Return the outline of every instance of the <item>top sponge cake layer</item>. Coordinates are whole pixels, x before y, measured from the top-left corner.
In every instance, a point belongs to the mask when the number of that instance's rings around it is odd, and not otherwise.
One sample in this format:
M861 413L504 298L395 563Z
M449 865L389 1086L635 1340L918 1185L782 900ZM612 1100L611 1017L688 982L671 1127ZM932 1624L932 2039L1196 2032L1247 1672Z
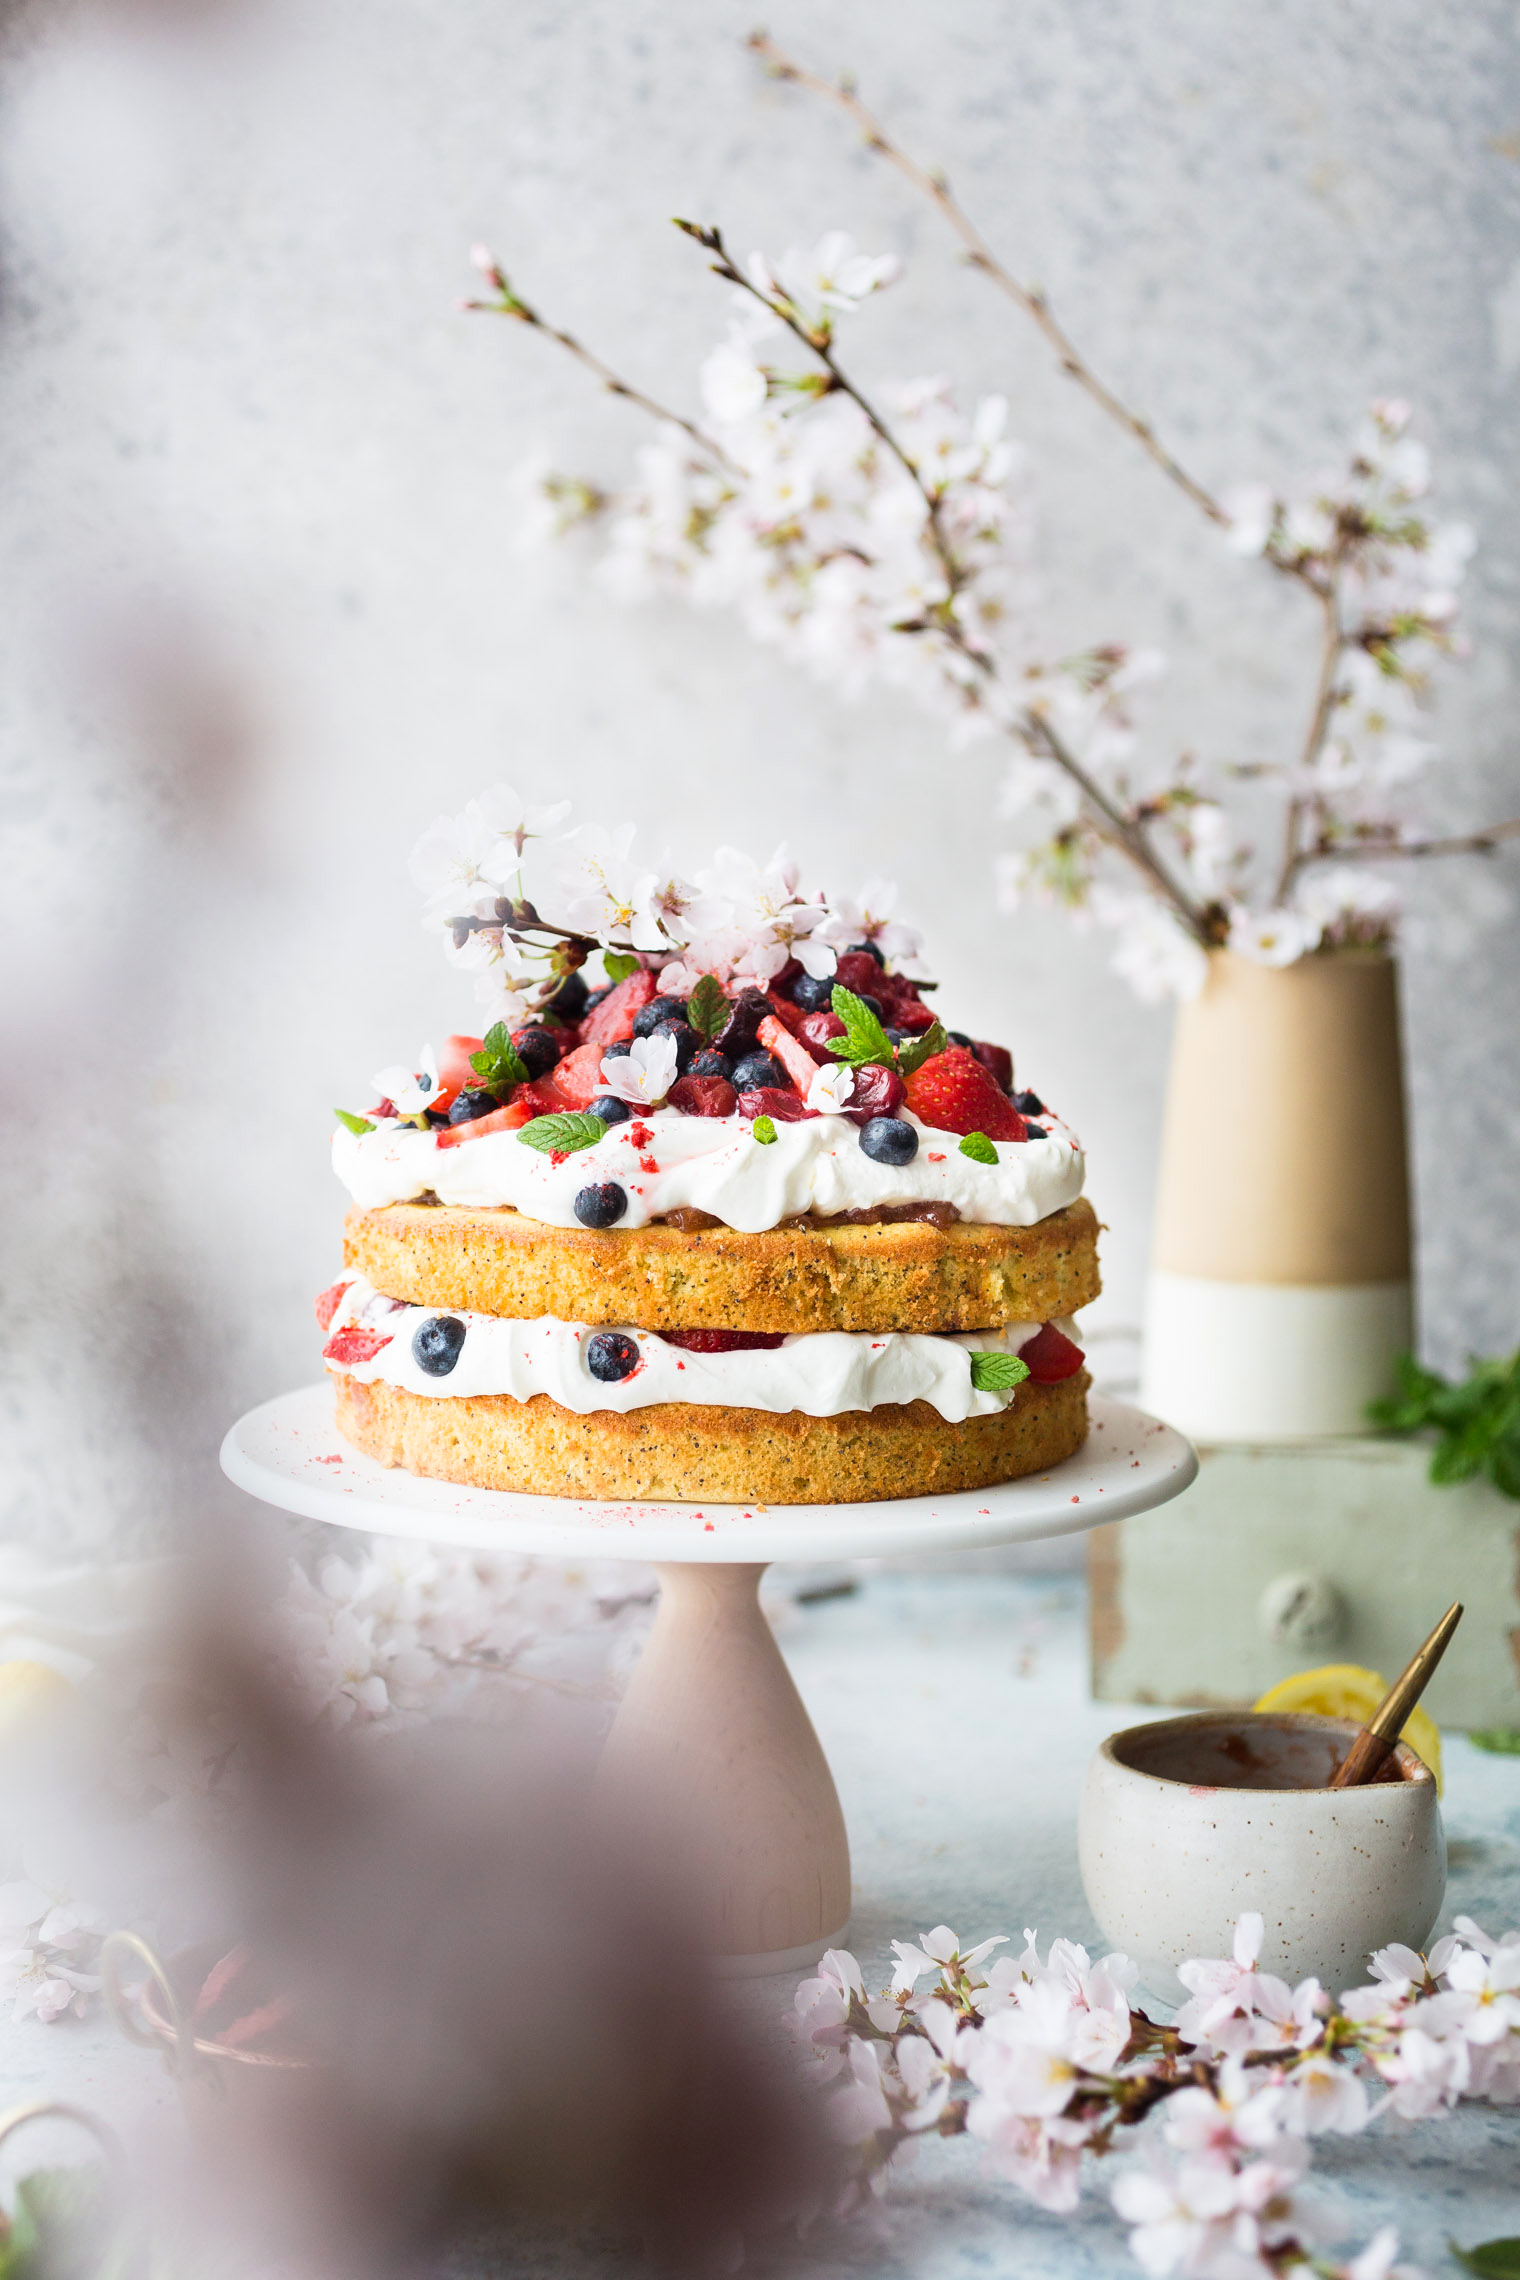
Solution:
M655 1224L632 1230L562 1230L508 1209L399 1205L349 1212L344 1261L385 1294L419 1305L473 1310L516 1320L543 1317L654 1330L714 1328L787 1333L858 1331L962 1332L1070 1315L1099 1295L1096 1216L1085 1197L1032 1226L807 1223L748 1233L721 1226L695 1231Z

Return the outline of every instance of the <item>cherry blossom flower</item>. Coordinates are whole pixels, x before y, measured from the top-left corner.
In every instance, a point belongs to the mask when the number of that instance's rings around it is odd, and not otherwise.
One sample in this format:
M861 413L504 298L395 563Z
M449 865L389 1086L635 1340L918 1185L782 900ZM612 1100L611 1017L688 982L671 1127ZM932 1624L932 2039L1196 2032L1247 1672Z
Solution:
M1263 966L1283 967L1294 963L1315 946L1318 936L1312 921L1302 910L1277 909L1261 912L1238 909L1232 914L1229 932L1229 948Z
M632 1039L627 1045L609 1050L600 1064L600 1074L607 1091L637 1107L654 1108L664 1100L678 1072L678 1050L675 1040L667 1035Z
M918 957L922 947L922 934L893 918L898 892L896 883L874 877L863 886L858 897L836 896L824 929L828 939L842 949L861 943L873 943L892 966Z
M996 1947L1007 1944L1005 1935L996 1935L963 1954L959 1949L957 1937L946 1924L920 1936L918 1943L904 1943L893 1939L891 1944L896 1960L891 1985L894 1993L910 1993L919 1979L932 1972L946 1978L958 1978L970 1982L977 1967Z
M379 1098L390 1101L401 1118L421 1118L432 1104L440 1083L436 1058L430 1045L423 1045L414 1070L398 1065L378 1072L372 1080Z
M843 1115L854 1092L854 1073L847 1065L836 1064L819 1066L810 1083L805 1103L809 1109L825 1115Z
M483 911L519 869L526 840L552 832L570 813L568 801L529 807L512 788L499 784L478 795L457 817L438 817L418 843L411 858L412 875L425 894L423 924L436 930L446 927L450 919Z
M611 832L599 825L584 825L570 836L567 845L573 860L558 873L566 924L600 941L629 946L635 924L649 919L645 904L649 878L633 861L631 851L636 829L630 822Z

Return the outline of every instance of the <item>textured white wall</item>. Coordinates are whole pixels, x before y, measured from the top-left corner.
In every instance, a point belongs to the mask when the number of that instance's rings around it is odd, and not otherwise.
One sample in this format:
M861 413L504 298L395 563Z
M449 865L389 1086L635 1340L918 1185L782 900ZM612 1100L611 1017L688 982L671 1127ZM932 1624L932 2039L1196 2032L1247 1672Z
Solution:
M907 257L909 278L853 328L854 358L871 375L950 369L966 391L1004 387L1034 458L1052 639L1156 641L1174 660L1152 733L1214 754L1258 750L1302 721L1313 667L1298 598L1221 555L1188 506L1100 420L1011 311L956 265L940 225L819 106L763 82L740 47L750 0L325 0L169 23L38 17L12 37L2 103L6 921L19 983L7 989L7 1387L15 1528L62 1538L147 1529L166 1492L213 1498L209 1456L226 1415L314 1369L309 1297L335 1265L340 1198L324 1165L330 1102L358 1100L372 1068L466 1018L470 1000L418 928L403 858L419 826L491 777L550 779L609 822L636 812L691 860L722 837L765 851L782 832L831 877L896 873L967 1025L1002 1037L1084 1133L1108 1236L1109 1320L1136 1312L1168 1025L1107 975L1105 945L1049 918L999 919L990 884L992 749L951 756L936 725L882 699L849 710L721 622L663 607L626 615L591 591L576 553L522 559L510 543L507 479L529 445L615 478L642 431L540 340L454 309L472 240L491 241L528 292L657 392L690 398L694 363L726 312L671 213L720 219L734 244L780 247L836 224ZM1435 12L1419 1L964 0L931 12L902 0L782 0L770 28L827 69L848 62L912 148L939 162L1013 264L1042 279L1088 351L1212 484L1330 464L1369 394L1411 395L1439 452L1443 507L1481 528L1470 621L1479 649L1440 720L1453 759L1429 793L1449 826L1520 807L1512 699L1520 272L1520 32L1506 0ZM1406 971L1428 1344L1442 1358L1516 1339L1517 860L1424 875Z

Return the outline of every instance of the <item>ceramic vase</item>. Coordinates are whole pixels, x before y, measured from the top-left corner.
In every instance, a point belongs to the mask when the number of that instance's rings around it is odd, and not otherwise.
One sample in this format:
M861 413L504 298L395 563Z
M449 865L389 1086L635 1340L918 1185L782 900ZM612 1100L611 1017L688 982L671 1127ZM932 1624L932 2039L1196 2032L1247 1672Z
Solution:
M1410 1212L1396 969L1380 952L1348 950L1317 954L1276 969L1223 950L1211 953L1207 984L1178 1012L1165 1117L1142 1373L1142 1403L1198 1440L1276 1442L1363 1433L1366 1404L1390 1389L1395 1355L1412 1343Z

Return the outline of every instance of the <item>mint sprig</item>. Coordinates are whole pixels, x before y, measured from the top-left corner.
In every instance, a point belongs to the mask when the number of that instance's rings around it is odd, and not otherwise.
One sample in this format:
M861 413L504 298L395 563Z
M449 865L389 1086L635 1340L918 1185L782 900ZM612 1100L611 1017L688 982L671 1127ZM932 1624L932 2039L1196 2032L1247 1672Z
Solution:
M470 1056L470 1066L480 1076L484 1088L500 1095L518 1084L529 1081L530 1072L513 1045L510 1033L504 1023L496 1023L486 1034L480 1051Z
M1455 1384L1421 1366L1411 1354L1398 1358L1399 1394L1370 1404L1367 1415L1374 1426L1388 1433L1407 1434L1431 1426L1440 1434L1428 1474L1435 1485L1450 1485L1484 1472L1502 1494L1520 1500L1520 1351L1505 1359L1473 1360L1466 1380Z
M564 1112L537 1117L521 1128L518 1138L529 1146L546 1153L571 1153L595 1145L609 1129L603 1119L590 1112Z
M712 1041L727 1023L732 1010L728 999L721 986L710 973L700 977L687 1002L685 1018L690 1026L706 1041Z
M959 1152L970 1159L983 1164L996 1165L999 1161L996 1147L986 1134L975 1130L959 1141Z
M602 963L609 983L615 985L625 979L640 967L641 959L635 954L609 949L603 951Z
M969 1354L971 1380L975 1390L997 1392L1010 1391L1030 1376L1029 1367L1020 1357L995 1350L976 1350Z
M754 1139L761 1145L773 1144L778 1139L775 1124L770 1116L762 1114L753 1120L752 1131Z
M857 995L837 983L832 990L832 1010L844 1025L844 1035L827 1041L830 1053L853 1068L879 1063L890 1069L897 1065L894 1049L878 1016Z
M905 1077L918 1069L928 1059L946 1049L950 1040L942 1024L936 1019L929 1028L910 1041L898 1046L896 1055L898 1071Z
M376 1128L373 1121L350 1113L339 1108L333 1111L342 1126L351 1133L357 1136L368 1134Z

